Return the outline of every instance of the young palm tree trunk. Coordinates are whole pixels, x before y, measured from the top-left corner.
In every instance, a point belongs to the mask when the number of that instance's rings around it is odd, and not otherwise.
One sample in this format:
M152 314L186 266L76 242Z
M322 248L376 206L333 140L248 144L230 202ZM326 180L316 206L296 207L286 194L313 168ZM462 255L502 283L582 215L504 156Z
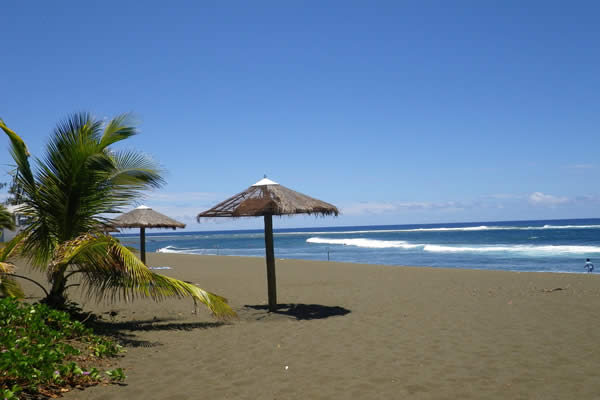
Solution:
M52 285L51 289L49 293L43 302L54 308L61 308L65 305L66 301L66 296L65 291L67 280L65 277L65 271L59 270L53 274L52 281Z

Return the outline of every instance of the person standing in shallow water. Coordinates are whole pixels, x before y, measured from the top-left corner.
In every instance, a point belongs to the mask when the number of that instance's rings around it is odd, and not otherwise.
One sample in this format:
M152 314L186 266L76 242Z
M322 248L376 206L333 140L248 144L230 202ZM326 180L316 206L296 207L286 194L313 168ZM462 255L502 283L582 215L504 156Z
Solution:
M589 273L593 272L594 266L591 262L589 258L587 258L584 267L587 271Z

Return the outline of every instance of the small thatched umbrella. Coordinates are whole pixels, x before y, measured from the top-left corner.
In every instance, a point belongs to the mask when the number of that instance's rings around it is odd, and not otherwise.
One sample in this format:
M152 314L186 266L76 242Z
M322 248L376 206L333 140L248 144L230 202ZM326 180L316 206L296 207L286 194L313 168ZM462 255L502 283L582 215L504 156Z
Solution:
M177 228L185 228L186 225L164 215L155 211L148 207L142 205L129 212L123 214L113 220L113 226L123 228L140 228L140 249L141 259L144 264L146 263L145 250L145 228L171 228L174 230Z
M272 219L273 215L309 214L322 215L339 215L338 209L333 205L291 190L270 180L265 177L244 191L218 204L214 207L197 215L197 219L199 223L201 218L228 217L264 216L265 243L269 308L271 312L276 311L277 305L275 267Z

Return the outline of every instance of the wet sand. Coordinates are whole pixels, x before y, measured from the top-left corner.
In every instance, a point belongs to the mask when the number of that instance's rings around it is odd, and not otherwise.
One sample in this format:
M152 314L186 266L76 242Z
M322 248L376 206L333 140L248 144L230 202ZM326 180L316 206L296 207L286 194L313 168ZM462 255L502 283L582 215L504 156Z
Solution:
M125 386L100 386L65 394L65 399L182 399L198 397L217 399L590 399L600 398L600 275L529 273L367 265L277 259L277 289L281 311L272 315L266 311L266 267L262 258L148 254L149 266L171 266L172 270L156 271L192 282L228 298L240 319L224 322L213 319L205 309L194 315L192 301L172 300L160 303L144 300L128 304L99 304L80 298L76 289L70 296L88 310L101 314L108 327L126 344L127 352L118 362L128 376ZM40 295L39 289L26 285L29 294Z

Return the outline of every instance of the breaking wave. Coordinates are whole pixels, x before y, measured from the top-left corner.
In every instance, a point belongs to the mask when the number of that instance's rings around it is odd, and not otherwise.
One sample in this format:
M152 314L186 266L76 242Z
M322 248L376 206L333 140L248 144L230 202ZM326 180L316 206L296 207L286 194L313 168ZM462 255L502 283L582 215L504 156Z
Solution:
M397 241L366 239L360 238L340 239L313 237L306 240L307 243L340 245L353 246L363 248L383 249L384 248L421 249L426 252L443 253L496 253L501 252L518 253L542 256L552 254L581 254L600 253L600 247L594 246L543 245L488 245L478 246L456 245L421 244L402 241Z
M170 245L165 247L157 249L156 252L158 253L181 254L193 254L197 255L212 254L216 253L216 249L180 248Z
M465 252L484 253L501 252L522 253L532 255L567 254L579 254L600 253L600 247L594 246L578 246L556 245L541 245L537 246L527 245L502 245L480 246L476 247L470 246L459 246L437 245L428 244L423 247L424 251L440 253L452 253Z
M483 226L469 227L427 228L423 228L404 230L398 230L404 232L412 232L435 231L476 231L499 230L538 230L561 229L600 229L600 225L555 225L533 226L522 227L512 226L489 226L481 225Z
M158 253L182 253L182 251L173 246L165 246L167 247L160 248L155 251Z
M398 248L409 249L421 246L417 244L411 244L405 241L390 241L358 238L348 239L331 239L325 238L313 237L306 240L307 243L327 244L334 244L352 246L367 248Z

